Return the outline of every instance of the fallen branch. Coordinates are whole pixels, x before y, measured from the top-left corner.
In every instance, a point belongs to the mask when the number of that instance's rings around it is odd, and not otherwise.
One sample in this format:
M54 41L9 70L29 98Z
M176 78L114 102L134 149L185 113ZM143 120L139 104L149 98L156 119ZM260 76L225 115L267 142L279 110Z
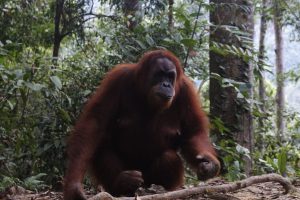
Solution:
M190 196L218 193L226 193L235 191L244 188L248 187L254 184L262 183L267 182L277 182L281 184L285 190L285 194L288 193L300 193L292 184L289 180L277 174L265 174L267 175L254 176L247 178L243 180L221 185L209 186L202 186L191 188L174 191L158 194L142 196L134 197L124 197L116 198L107 193L102 192L91 198L88 200L100 200L98 199L105 200L151 200L158 199L162 200L171 199L186 198Z

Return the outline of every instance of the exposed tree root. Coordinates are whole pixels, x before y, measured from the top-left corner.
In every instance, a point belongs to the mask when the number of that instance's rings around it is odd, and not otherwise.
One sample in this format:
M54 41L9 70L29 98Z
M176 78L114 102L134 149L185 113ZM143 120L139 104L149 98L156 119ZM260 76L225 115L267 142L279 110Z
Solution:
M277 174L265 174L267 175L254 176L247 178L243 180L221 185L209 186L202 186L191 188L185 189L169 192L158 194L142 196L134 197L124 197L116 198L107 193L102 192L91 198L88 199L91 200L147 200L151 200L158 199L162 200L171 199L175 199L186 198L191 196L207 194L224 193L232 192L255 184L267 182L277 182L281 184L285 190L285 194L288 193L296 193L300 194L300 192L292 184L289 180Z

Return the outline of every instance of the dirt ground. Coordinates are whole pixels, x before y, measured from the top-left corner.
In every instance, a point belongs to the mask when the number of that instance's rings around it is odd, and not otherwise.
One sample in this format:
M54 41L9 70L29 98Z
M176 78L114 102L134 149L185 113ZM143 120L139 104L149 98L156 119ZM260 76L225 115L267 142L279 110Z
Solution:
M246 200L254 200L269 199L288 200L296 200L296 199L300 200L300 198L295 195L291 194L284 194L283 195L284 191L282 187L279 183L273 183L267 182L269 183L264 183L251 186L237 191L231 194L233 196L237 198L237 199ZM300 184L296 187L300 189Z
M186 198L186 199L197 200L213 200L217 199L235 200L271 200L275 199L280 200L300 200L300 197L292 194L284 194L284 189L279 183L267 182L266 183L256 184L243 189L241 189L232 193L211 195L209 196L195 196ZM62 200L62 193L60 192L46 191L37 193L30 191L24 189L20 187L13 187L6 191L6 193L0 193L0 200ZM218 185L226 183L221 180L214 180L202 185ZM300 180L298 180L293 182L293 185L297 187L300 191Z

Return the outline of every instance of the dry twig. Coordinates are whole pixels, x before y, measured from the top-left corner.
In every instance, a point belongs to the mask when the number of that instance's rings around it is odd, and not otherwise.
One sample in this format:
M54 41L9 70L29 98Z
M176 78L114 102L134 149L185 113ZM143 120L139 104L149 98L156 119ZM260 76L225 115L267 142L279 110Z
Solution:
M151 200L158 199L162 200L186 198L190 196L219 193L226 193L235 191L255 184L267 182L277 182L281 184L285 190L285 194L288 193L296 193L300 194L300 192L292 184L289 180L277 174L265 174L267 175L254 176L247 178L243 180L221 185L209 186L202 186L191 188L174 191L158 194L142 196L134 197L124 197L116 198L107 193L102 192L91 198L88 199L91 200L146 200Z

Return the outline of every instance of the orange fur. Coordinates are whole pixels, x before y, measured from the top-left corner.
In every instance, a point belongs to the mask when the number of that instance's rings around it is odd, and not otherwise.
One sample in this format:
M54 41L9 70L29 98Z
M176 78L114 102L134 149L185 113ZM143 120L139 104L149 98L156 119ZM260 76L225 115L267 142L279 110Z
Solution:
M89 101L76 125L68 143L68 154L69 162L65 179L64 200L85 199L80 185L88 168L97 181L109 192L116 195L132 195L133 189L142 183L149 185L153 183L163 185L166 189L173 190L183 185L184 170L182 162L177 152L181 151L183 156L192 167L197 170L199 163L197 156L203 156L219 167L219 162L209 138L209 126L207 118L201 107L200 100L192 83L183 72L180 62L177 57L168 51L160 50L147 52L137 64L122 64L117 66L109 72L94 95ZM145 89L150 71L157 67L153 64L156 58L165 58L170 60L176 67L175 95L171 104L167 109L155 110L150 108Z

